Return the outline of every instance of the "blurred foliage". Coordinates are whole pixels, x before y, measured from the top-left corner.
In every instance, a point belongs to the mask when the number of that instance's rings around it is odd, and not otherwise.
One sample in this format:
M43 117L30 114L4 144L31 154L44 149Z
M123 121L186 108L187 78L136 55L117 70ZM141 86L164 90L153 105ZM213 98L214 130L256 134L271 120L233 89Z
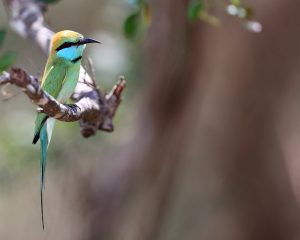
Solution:
M251 7L243 5L240 0L231 0L227 3L225 3L225 7L227 14L241 20L243 25L249 30L253 32L259 32L263 29L260 23L252 20L254 13L253 9ZM214 26L218 26L221 22L218 17L213 15L212 13L215 7L213 4L213 1L195 0L191 0L188 6L187 14L189 21L194 22L200 19Z
M201 14L201 12L203 8L203 4L202 0L195 0L191 2L188 7L188 17L190 21L194 21L198 20Z
M16 53L15 53L11 51L8 51L4 53L0 58L0 72L2 72L7 69L15 62L16 58Z
M132 2L131 1L131 5L135 10L135 11L127 17L123 25L123 29L124 33L127 38L132 39L137 37L139 32L143 32L144 29L151 24L152 17L151 10L151 9L148 3L144 0L136 0Z
M240 4L240 0L232 0L230 1L231 3L232 4L236 6L239 6Z
M4 30L0 30L0 47L1 47L5 37L5 31Z
M200 19L208 23L213 26L217 26L220 24L220 20L215 16L209 13L209 12L205 6L204 1L202 0L192 0L188 6L188 20L192 22L194 22Z
M143 31L147 27L151 24L152 18L151 9L147 1L143 0L128 0L129 5L135 10L128 16L124 22L123 27L123 31L125 36L130 39L133 39L140 35ZM189 21L194 22L198 20L204 21L214 26L219 26L221 22L219 18L212 13L215 7L214 1L197 0L190 0L187 10L187 17ZM226 9L227 14L241 20L243 25L249 30L255 32L259 32L263 29L260 23L252 20L254 13L253 9L251 7L243 5L240 0L230 0L226 2L223 8ZM222 3L218 3L218 6L223 5Z
M227 13L230 15L234 16L243 20L250 20L254 16L254 12L252 8L248 6L245 6L241 5L240 1L234 0L233 0L230 2L232 3L227 6Z
M16 58L16 53L15 53L11 51L7 51L1 56L0 57L0 73L7 69L15 62ZM5 30L0 30L0 48L2 45L6 34Z
M139 26L140 20L140 14L141 13L137 12L132 14L125 20L124 25L124 32L127 38L131 38L136 37Z

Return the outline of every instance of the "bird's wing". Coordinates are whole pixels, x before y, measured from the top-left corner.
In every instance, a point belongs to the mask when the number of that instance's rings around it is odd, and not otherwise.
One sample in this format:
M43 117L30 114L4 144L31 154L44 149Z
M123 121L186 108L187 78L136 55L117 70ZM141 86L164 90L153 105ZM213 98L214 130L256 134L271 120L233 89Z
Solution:
M67 71L67 66L64 64L60 62L55 62L52 67L50 67L48 71L46 71L44 76L42 80L42 83L41 88L44 90L49 94L56 99L58 95L61 90L66 77ZM40 132L42 128L48 117L46 115L42 113L38 113L37 116L35 123L35 131L33 143L36 143L39 139Z
M43 90L44 90L49 94L55 98L57 98L58 95L62 87L66 77L67 71L67 65L60 61L58 61L53 63L53 64L45 74L43 78L41 86Z

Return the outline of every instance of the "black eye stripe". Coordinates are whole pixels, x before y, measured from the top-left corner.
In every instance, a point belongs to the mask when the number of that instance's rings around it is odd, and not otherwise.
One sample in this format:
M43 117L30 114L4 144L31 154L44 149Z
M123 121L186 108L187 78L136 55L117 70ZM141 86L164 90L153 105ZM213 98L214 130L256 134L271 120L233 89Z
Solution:
M56 47L56 51L59 51L65 48L69 48L68 47L81 45L80 41L76 41L78 42L66 42L61 45L57 48Z
M72 46L70 42L66 42L64 43L57 48L56 47L56 51L63 50L61 49L67 48L71 46Z

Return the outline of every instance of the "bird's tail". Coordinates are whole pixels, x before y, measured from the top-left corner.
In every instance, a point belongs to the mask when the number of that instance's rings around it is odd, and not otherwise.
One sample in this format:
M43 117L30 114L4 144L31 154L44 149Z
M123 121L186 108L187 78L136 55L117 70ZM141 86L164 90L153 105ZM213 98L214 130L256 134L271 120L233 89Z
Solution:
M44 223L43 202L43 191L45 183L45 173L46 165L47 149L50 142L52 133L54 126L55 121L53 118L49 118L45 115L41 114L38 114L36 121L36 129L34 138L33 143L36 143L39 139L40 141L40 175L41 173L40 179L41 177L40 184L40 193L41 211L42 221L43 231L44 229Z
M43 194L45 175L46 162L47 152L48 141L47 126L47 121L41 129L39 134L40 142L40 171L41 177L40 184L40 192L41 210L42 221L43 231L44 229L44 222L43 203Z

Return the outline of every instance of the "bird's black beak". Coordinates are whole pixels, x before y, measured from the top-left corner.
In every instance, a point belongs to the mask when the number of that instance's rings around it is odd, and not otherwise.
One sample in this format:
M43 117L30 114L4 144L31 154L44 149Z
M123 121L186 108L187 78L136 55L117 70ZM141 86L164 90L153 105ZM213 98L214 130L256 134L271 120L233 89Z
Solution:
M80 40L80 45L92 43L97 43L101 44L102 43L98 41L90 38L82 38L84 39Z

